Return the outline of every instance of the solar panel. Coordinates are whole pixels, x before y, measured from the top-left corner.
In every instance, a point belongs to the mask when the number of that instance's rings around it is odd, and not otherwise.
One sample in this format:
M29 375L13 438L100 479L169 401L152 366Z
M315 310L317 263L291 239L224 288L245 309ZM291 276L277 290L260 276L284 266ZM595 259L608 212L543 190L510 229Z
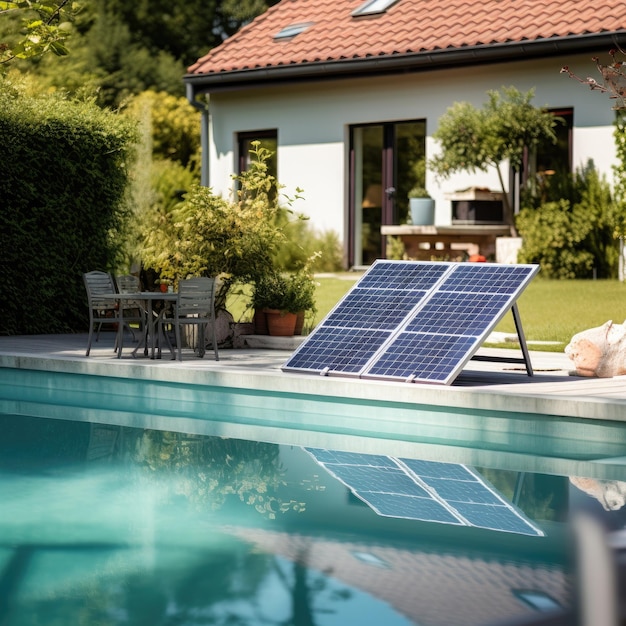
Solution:
M381 516L483 528L496 531L543 537L544 532L525 516L523 512L503 497L494 487L472 468L465 465L396 458L387 456L333 451L321 449L305 448L308 453L330 474L349 488L351 492Z
M363 276L298 348L283 367L284 371L415 381L449 384L512 305L540 268L536 265L521 265L379 260L374 263Z

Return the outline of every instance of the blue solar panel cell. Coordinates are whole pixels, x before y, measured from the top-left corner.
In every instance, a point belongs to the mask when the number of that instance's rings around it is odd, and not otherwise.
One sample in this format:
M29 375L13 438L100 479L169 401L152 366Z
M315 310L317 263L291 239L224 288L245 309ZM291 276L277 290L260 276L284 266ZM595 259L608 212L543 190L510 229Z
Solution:
M331 464L375 466L376 467L386 467L397 468L397 464L388 456L382 455L362 454L314 448L305 448L305 450L315 458L320 463Z
M392 342L366 373L371 376L406 380L410 378L443 383L450 377L452 372L461 359L465 356L476 340L472 337L445 335L431 335L403 332Z
M455 509L472 525L481 528L521 534L536 535L544 534L538 530L512 509L506 506L499 506L469 503L455 503Z
M338 465L326 464L326 469L359 493L392 493L410 495L421 495L428 498L428 493L401 470L397 466L394 468L351 465Z
M425 291L416 291L408 293L381 289L362 289L358 288L348 294L340 306L330 313L325 322L325 326L331 327L354 328L363 328L393 331L406 317L425 294Z
M486 489L483 483L477 481L441 479L429 477L423 479L426 484L432 488L444 499L454 505L457 503L473 503L501 505L502 502L493 492Z
M458 335L480 336L500 312L509 299L507 295L484 293L469 293L461 300L457 293L438 292L432 296L407 325L406 330L412 332L444 333Z
M440 503L433 499L410 496L406 496L391 494L361 493L357 494L379 514L385 516L431 522L462 525L462 521Z
M345 329L330 327L325 327L316 332L316 341L306 343L294 354L289 363L289 367L296 369L317 371L321 372L327 368L335 372L356 373L361 371L374 352L380 348L390 336L390 332L378 331L370 329Z
M459 480L475 480L475 476L464 465L414 459L401 458L400 462L416 475L423 479L429 477Z
M362 277L357 286L364 289L377 288L414 291L415 290L427 290L434 286L450 268L449 264L444 263L406 262L379 261Z
M521 284L535 273L537 266L482 264L459 264L440 286L443 291L466 292L481 292L513 295L518 290Z

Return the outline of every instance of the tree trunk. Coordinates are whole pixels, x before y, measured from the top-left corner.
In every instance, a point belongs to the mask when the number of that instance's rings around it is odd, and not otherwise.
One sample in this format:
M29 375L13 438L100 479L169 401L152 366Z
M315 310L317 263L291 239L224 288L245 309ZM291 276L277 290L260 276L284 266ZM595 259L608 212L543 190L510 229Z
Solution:
M496 168L503 195L503 213L504 221L510 228L512 238L513 237L518 237L515 225L515 221L512 207L510 202L508 192L507 194L499 164L496 164Z

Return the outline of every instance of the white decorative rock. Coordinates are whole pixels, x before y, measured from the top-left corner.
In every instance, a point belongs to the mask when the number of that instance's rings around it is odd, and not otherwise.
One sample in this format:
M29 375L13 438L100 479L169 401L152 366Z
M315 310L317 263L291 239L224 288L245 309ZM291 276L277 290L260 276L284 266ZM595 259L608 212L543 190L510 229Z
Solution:
M605 510L610 511L620 510L626 503L626 483L621 481L607 480L598 480L589 478L577 477L570 477L570 482L575 486L582 491L598 500Z
M575 335L565 349L565 354L573 361L575 368L574 375L605 378L617 376L626 375L626 324L615 324L611 321L607 321L603 326L586 330Z

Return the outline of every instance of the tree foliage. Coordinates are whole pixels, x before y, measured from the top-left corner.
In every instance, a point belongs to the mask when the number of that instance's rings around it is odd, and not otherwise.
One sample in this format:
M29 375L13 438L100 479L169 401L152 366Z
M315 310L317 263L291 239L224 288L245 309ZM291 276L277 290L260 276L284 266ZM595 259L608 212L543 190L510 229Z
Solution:
M588 76L584 78L579 77L567 66L562 67L561 73L566 73L572 78L583 84L588 85L591 90L599 91L606 94L616 102L612 108L619 111L626 109L626 74L624 71L624 61L617 58L618 53L625 56L626 52L618 46L609 51L609 55L611 59L609 64L603 66L598 57L591 57L595 63L600 77L600 81L592 77Z
M171 0L138 0L131 2L124 0L99 0L108 14L115 16L128 27L134 42L151 51L163 50L185 65L189 65L234 33L244 24L279 0L188 0L184 2L171 2Z
M151 134L152 154L154 158L161 160L165 159L175 161L186 167L193 167L199 161L200 151L200 112L191 105L185 97L177 97L166 92L157 92L148 90L130 100L125 110L130 114L139 119L145 114L149 117L149 122Z
M619 208L616 215L615 224L615 236L624 238L626 235L626 110L621 110L616 114L614 136L616 146L617 160L617 164L613 167L614 179L614 193L616 202Z
M43 55L48 52L61 56L66 55L68 51L65 42L71 31L71 22L77 9L75 4L69 0L41 0L36 2L29 0L23 0L14 2L0 2L0 14L13 28L4 30L5 34L0 41L0 70L4 70L8 64L17 59L26 59Z
M495 167L504 196L505 220L513 227L513 216L500 167L504 161L508 161L513 169L519 170L522 164L525 149L534 147L542 140L556 141L554 127L558 121L552 114L531 104L534 94L533 90L523 93L513 87L504 87L499 91L488 91L488 100L480 110L467 102L457 102L440 118L437 130L433 136L440 143L441 152L428 163L438 175L445 178L458 171L487 171Z
M63 6L63 17L40 25L48 33L45 38L39 33L36 48L33 35L29 44L33 51L46 48L65 53L64 40L71 14L72 36L69 54L52 62L49 55L22 55L12 64L24 72L35 72L43 85L66 90L75 95L89 88L101 106L118 107L129 97L147 90L164 91L180 97L184 96L183 76L187 67L235 32L246 23L278 0L191 0L187 2L171 2L163 0L140 0L136 2L121 0L82 0L79 11L66 0L45 0L39 3L29 2L0 3L18 7L23 13L37 17L32 7ZM0 42L6 42L7 50L12 50L16 40L18 9L11 13L0 12ZM32 17L29 26L38 21Z

